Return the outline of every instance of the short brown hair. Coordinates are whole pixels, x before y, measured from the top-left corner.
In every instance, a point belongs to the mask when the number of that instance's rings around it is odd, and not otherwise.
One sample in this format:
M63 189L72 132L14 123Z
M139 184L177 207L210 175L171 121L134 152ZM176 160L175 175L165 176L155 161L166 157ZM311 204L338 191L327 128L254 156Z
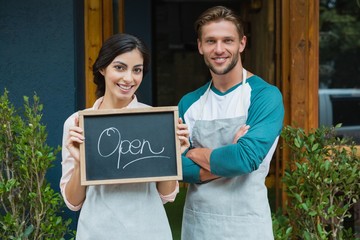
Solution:
M233 23L235 25L239 35L240 39L244 36L244 30L241 18L232 10L226 7L222 6L216 6L206 10L206 11L201 14L195 22L194 26L197 33L199 39L201 39L202 29L203 26L211 22L223 20L229 21Z

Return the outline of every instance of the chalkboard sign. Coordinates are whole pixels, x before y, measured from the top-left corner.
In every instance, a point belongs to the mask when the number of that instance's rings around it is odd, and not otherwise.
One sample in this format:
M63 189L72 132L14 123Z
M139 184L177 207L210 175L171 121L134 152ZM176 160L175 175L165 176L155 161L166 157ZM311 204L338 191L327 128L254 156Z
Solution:
M150 107L148 108L118 109L104 110L85 110L79 112L79 124L84 130L85 141L80 146L81 185L87 185L125 183L144 182L174 180L181 180L182 176L180 144L176 134L176 127L178 120L178 107Z

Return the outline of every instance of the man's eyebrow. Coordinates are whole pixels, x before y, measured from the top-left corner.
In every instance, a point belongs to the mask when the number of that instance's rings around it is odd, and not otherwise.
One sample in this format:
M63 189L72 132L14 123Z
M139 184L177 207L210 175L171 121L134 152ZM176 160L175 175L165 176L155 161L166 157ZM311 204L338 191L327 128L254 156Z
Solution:
M232 39L236 38L236 36L230 35L226 36L224 36L220 37L222 39ZM215 36L209 35L211 36L206 36L202 38L204 39L210 39L219 38L217 36Z

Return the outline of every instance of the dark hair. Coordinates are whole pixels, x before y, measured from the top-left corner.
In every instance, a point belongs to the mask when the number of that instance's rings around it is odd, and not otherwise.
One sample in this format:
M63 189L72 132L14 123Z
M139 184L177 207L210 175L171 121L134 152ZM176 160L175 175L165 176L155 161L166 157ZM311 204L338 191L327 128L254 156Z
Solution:
M144 60L143 65L143 72L144 76L148 71L150 66L150 54L148 49L144 42L138 38L134 36L129 34L120 33L112 36L105 41L102 46L100 50L97 58L93 66L93 70L94 82L97 86L96 92L96 96L99 97L103 96L105 93L105 81L104 77L100 72L100 70L105 69L117 56L135 49L139 50Z
M210 8L201 14L195 22L194 26L197 33L199 39L201 39L202 29L203 26L211 22L223 20L229 21L233 23L236 26L240 39L244 36L244 30L242 22L240 17L232 10L226 7L222 6L216 6L211 8Z

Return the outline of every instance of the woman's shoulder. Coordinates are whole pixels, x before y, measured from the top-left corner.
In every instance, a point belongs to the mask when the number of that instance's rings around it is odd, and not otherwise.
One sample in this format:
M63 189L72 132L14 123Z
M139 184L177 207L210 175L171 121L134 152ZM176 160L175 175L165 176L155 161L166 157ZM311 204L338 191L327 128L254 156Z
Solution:
M141 108L145 107L143 108L149 107L147 108L151 107L152 107L152 106L139 102L137 102L137 106L136 107Z
M75 112L69 116L65 121L64 123L64 127L68 127L76 125L75 124L75 118L78 117L78 112Z
M83 111L94 110L94 108L93 107L89 107L91 108L87 108L82 110L77 111L73 113L65 120L64 125L68 126L75 125L75 118L79 116L79 111Z

